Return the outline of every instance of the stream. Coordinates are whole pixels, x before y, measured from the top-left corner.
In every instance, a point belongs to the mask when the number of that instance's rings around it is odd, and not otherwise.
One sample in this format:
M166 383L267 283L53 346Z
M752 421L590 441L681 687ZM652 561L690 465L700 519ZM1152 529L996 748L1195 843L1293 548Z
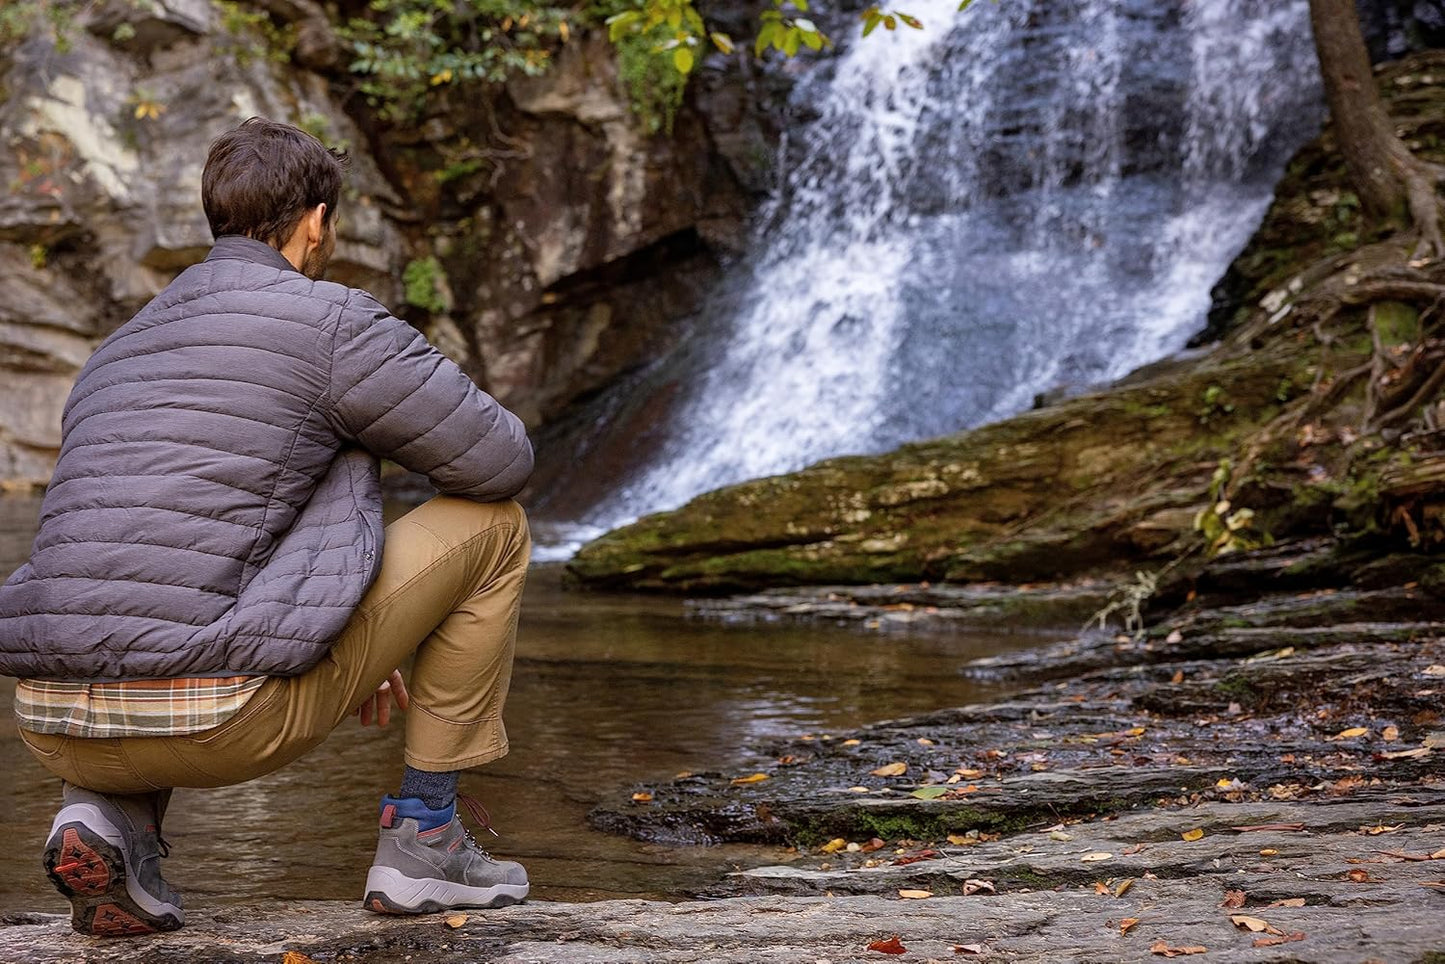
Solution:
M969 658L1042 645L1055 638L1041 634L880 633L826 625L732 625L688 619L682 599L581 593L564 589L558 566L535 566L528 581L506 721L512 747L509 757L464 776L462 789L484 800L502 837L486 845L527 865L538 899L585 901L617 897L677 899L697 894L732 869L787 860L782 850L750 846L684 847L645 843L593 831L585 814L605 793L636 783L669 779L682 771L748 774L762 762L754 746L769 739L841 732L866 723L997 696L1000 686L966 678L956 669ZM402 731L395 723L385 731L347 723L308 757L279 772L238 787L177 791L164 830L173 850L165 873L194 905L264 899L358 899L375 842L375 807L380 793L394 789L401 769ZM11 723L14 682L0 680L0 767L8 776L0 787L0 809L10 814L11 846L0 852L0 907L7 913L66 909L40 870L40 850L58 801L58 782L32 760ZM40 499L0 497L0 574L8 575L28 554Z

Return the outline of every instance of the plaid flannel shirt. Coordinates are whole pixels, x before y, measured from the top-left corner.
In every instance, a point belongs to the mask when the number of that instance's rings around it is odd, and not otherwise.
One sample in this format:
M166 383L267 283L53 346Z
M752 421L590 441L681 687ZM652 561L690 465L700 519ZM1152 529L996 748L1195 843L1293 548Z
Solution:
M19 680L14 705L18 726L31 732L95 738L143 736L148 737L192 734L217 726L234 716L267 679L263 676L240 676L221 678L186 678L94 683L61 681Z

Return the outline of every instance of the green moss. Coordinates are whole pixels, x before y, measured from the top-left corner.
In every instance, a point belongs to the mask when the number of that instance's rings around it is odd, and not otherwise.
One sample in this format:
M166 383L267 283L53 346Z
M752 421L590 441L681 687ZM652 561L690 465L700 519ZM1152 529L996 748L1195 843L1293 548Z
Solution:
M434 314L440 314L449 309L443 290L445 275L443 268L435 255L419 259L415 259L408 263L404 269L403 278L406 303Z

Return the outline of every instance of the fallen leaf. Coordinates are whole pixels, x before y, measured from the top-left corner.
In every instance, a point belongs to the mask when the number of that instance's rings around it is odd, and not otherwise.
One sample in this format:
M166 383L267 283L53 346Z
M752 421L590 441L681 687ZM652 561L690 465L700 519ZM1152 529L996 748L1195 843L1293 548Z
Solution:
M1193 842L1202 839L1205 835L1203 828L1196 828L1182 833L1181 837L1184 841Z
M1383 759L1387 759L1391 760L1395 759L1418 758L1429 756L1431 753L1431 748L1422 746L1418 748L1407 750L1385 752L1378 755Z
M1127 856L1135 855L1142 852L1147 848L1147 844L1140 843L1131 846L1122 851L1122 855Z
M996 891L994 883L990 881L977 879L965 879L962 889L962 894L966 896L972 895L978 893L995 893Z
M1271 848L1266 848L1259 851L1259 856L1270 857L1278 855L1279 851Z
M1306 936L1305 932L1297 931L1286 935L1282 935L1274 937L1265 937L1257 938L1252 942L1252 946L1259 947L1277 946L1283 944L1304 940Z
M1302 907L1306 906L1306 898L1290 898L1288 899L1276 900L1267 905L1266 908L1287 907Z
M871 942L867 946L867 950L888 954L901 954L905 953L907 949L901 942L898 936L894 935L886 939L882 939Z
M1127 934L1130 928L1136 926L1139 922L1139 918L1124 918L1119 922L1119 926L1121 934Z
M445 918L444 923L446 927L453 929L457 929L463 926L469 920L469 916L465 914L457 914Z
M1080 858L1082 862L1097 862L1112 859L1113 855L1108 852L1093 852L1087 854Z
M1341 731L1333 736L1325 738L1328 740L1337 740L1357 738L1367 735L1370 731L1365 727L1352 727Z
M1054 830L1049 833L1050 840L1061 841L1065 842L1073 840L1073 835L1061 830Z
M1117 885L1113 891L1114 898L1120 898L1132 888L1134 882L1134 878L1126 878Z
M985 953L985 948L982 944L976 944L958 945L953 945L952 949L954 954L981 955Z
M1183 637L1182 633L1179 630L1175 629L1166 636L1165 642L1169 644L1176 644L1182 641Z
M936 745L934 741L928 738L920 737L916 741L919 745L926 746L931 746Z
M286 951L283 957L282 964L316 964L318 963L306 955L296 951Z
M743 777L735 778L730 782L733 786L752 784L762 782L770 778L766 773L759 772Z
M1381 825L1370 827L1361 827L1360 832L1370 835L1378 835L1396 832L1404 828L1404 824L1389 826Z
M1429 677L1445 677L1445 665L1439 664L1434 664L1429 666L1422 671L1422 675Z
M924 899L932 897L933 893L927 890L901 889L897 892L900 898L909 899Z
M1348 871L1345 876L1349 881L1358 883L1365 882L1370 882L1372 879L1366 870L1356 868Z
M1221 905L1222 907L1232 909L1243 907L1247 900L1247 896L1245 892L1241 890L1227 890L1225 893L1225 898Z
M861 741L858 739L849 739L844 741L839 745L844 746L856 746L861 744Z
M951 834L946 838L948 843L956 845L970 845L979 843L977 838L971 838L963 835Z
M1097 881L1094 885L1094 890L1097 895L1105 895L1109 893L1109 887L1107 883L1103 881Z
M885 777L900 776L907 772L907 764L902 762L894 762L870 771L872 775L876 776Z
M1246 929L1252 932L1263 932L1270 929L1270 925L1264 920L1260 918L1247 915L1231 915L1229 919L1237 928Z
M962 777L971 779L982 775L984 771L977 769L960 767L953 772Z
M1159 940L1149 948L1151 953L1169 958L1207 953L1207 947L1195 945L1173 947L1168 945L1165 941Z
M892 862L895 865L900 866L928 860L936 859L941 856L936 850L930 849L925 849L914 854L910 854L899 857Z
M1176 671L1171 678L1171 684L1181 684L1184 680L1184 673L1182 669Z
M933 800L943 796L950 792L948 788L943 786L924 786L911 791L910 795L921 800Z
M819 848L821 852L830 854L839 852L845 849L847 845L847 841L841 837L830 840Z
M1387 742L1393 742L1399 738L1399 730L1397 726L1393 725L1387 725L1382 732L1382 739Z
M862 844L859 848L861 852L873 852L884 847L886 843L881 839L876 837L871 839L866 843Z
M653 794L649 792L638 792L631 795L631 800L640 803L651 802L654 798Z

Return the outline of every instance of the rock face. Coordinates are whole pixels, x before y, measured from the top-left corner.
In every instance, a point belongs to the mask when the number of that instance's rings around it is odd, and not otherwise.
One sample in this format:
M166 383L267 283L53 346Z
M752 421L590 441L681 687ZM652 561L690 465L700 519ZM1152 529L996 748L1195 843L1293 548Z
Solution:
M536 425L657 350L702 295L721 255L736 245L755 194L741 183L760 184L754 158L767 156L767 126L755 116L757 96L742 84L736 60L710 60L671 137L648 135L632 114L606 41L583 33L558 52L555 68L541 78L438 94L418 125L381 125L348 90L343 56L312 5L272 1L252 8L300 24L295 48L281 49L211 0L91 4L59 43L44 24L0 55L0 178L10 186L0 205L0 368L0 478L13 486L45 482L56 454L60 410L74 375L94 345L207 250L212 240L198 199L200 174L210 140L253 113L298 124L352 155L331 279L367 288L464 365L477 381ZM730 133L728 154L712 148L713 125Z

